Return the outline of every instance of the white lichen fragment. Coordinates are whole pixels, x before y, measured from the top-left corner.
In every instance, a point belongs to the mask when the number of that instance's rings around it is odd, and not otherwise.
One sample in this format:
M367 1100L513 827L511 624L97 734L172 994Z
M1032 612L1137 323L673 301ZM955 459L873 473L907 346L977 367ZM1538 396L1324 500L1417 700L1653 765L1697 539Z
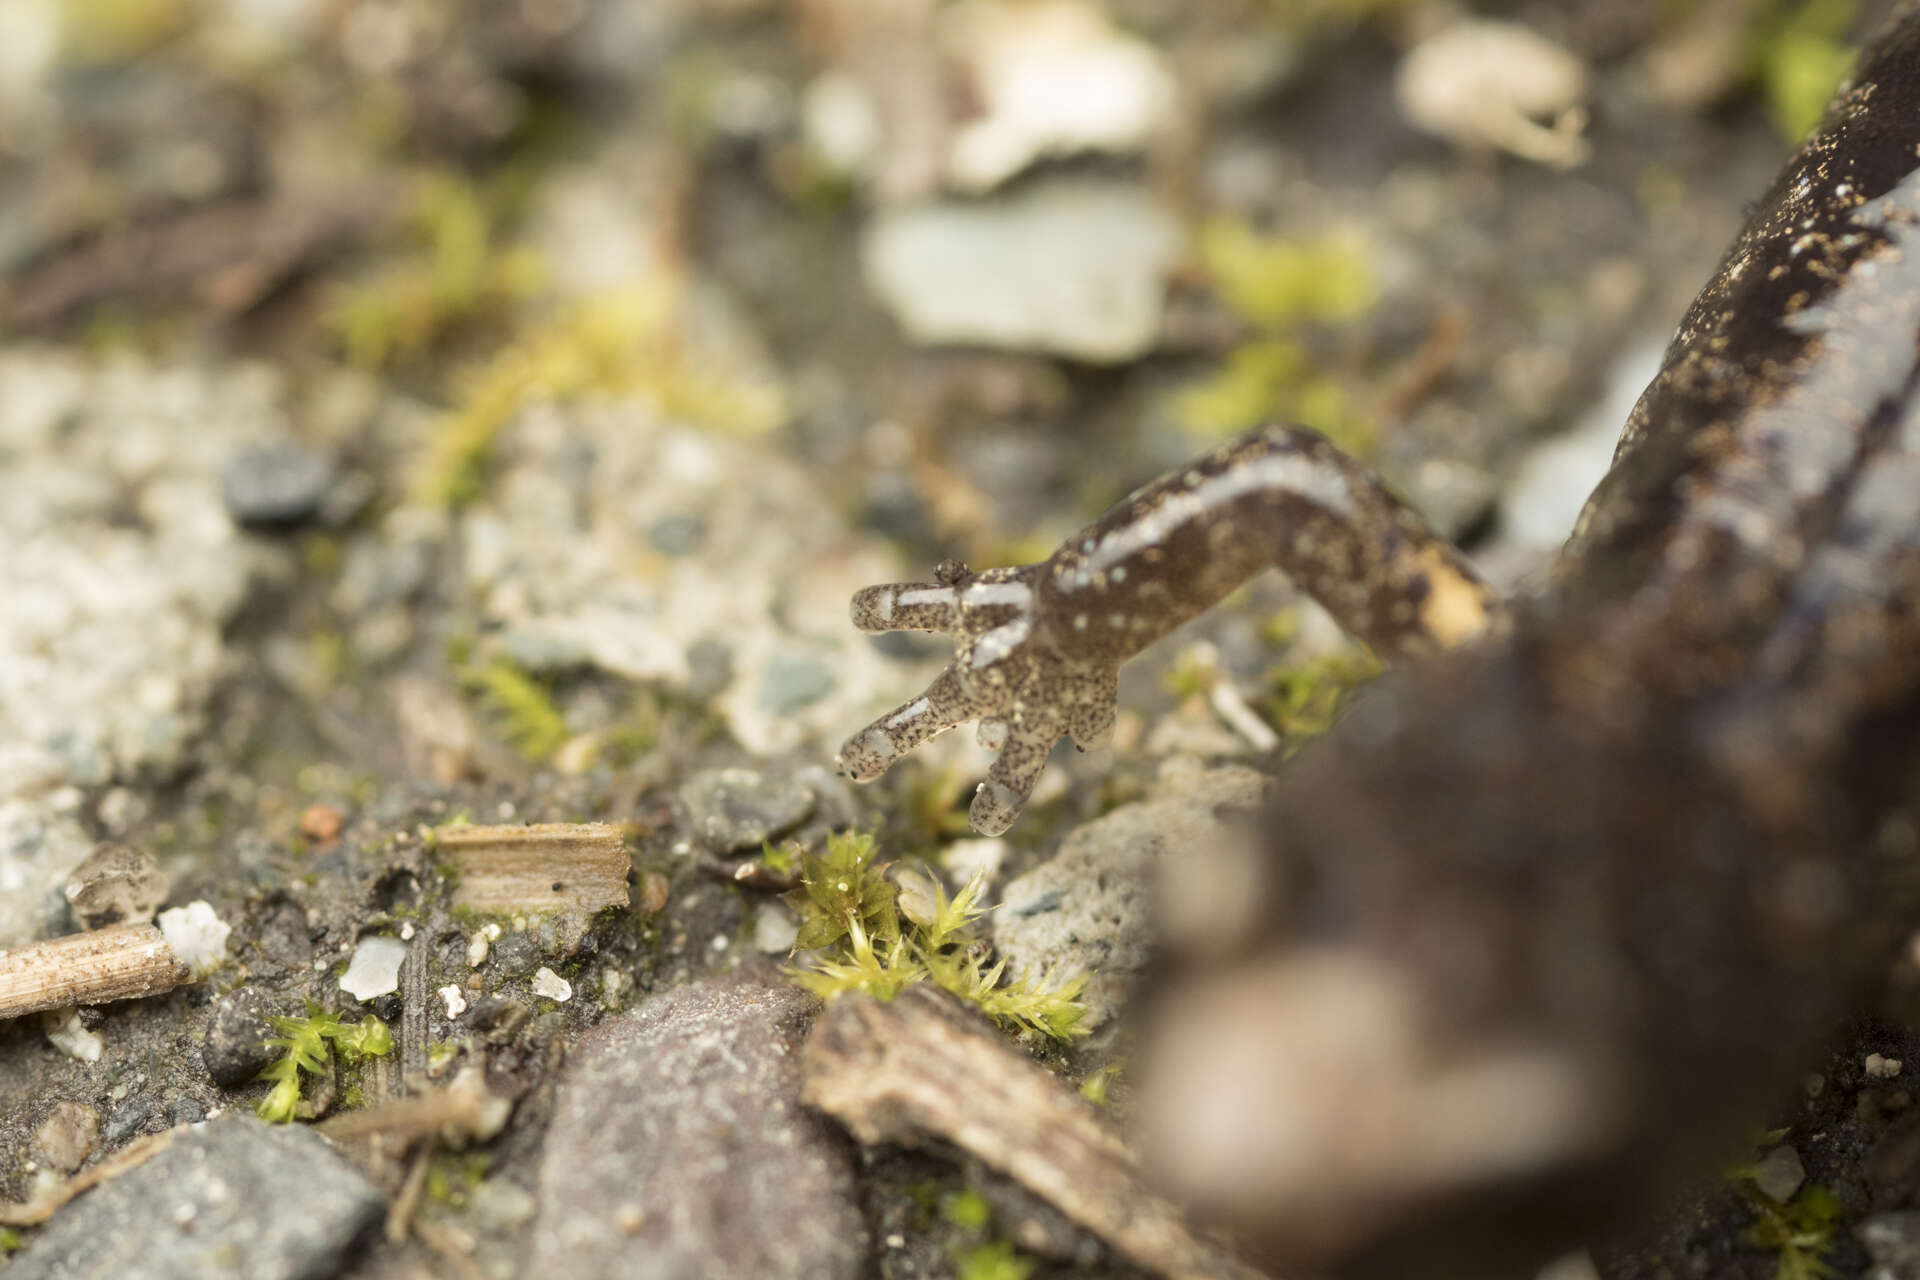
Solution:
M799 929L799 919L781 903L771 902L762 905L756 915L754 926L754 948L764 954L784 954L791 951Z
M536 996L548 998L561 1003L568 1001L572 995L572 984L547 967L541 966L532 977L531 988Z
M339 980L340 989L362 1002L397 991L399 970L407 952L406 944L397 938L382 936L363 938L357 946L346 972Z
M232 928L219 918L208 902L197 899L185 906L162 911L156 921L170 949L198 977L205 977L227 958L226 943Z
M456 1019L467 1009L468 1005L461 988L456 984L449 984L438 989L437 994L445 1001L448 1019Z
M101 1037L81 1024L77 1007L69 1007L64 1009L46 1011L42 1016L44 1030L49 1042L72 1058L82 1062L91 1063L99 1060L105 1046Z
M1591 147L1581 135L1591 77L1581 58L1522 25L1502 21L1466 20L1445 27L1420 42L1402 60L1396 74L1395 95L1402 114L1413 126L1471 149L1498 148L1535 163L1570 169L1587 161Z

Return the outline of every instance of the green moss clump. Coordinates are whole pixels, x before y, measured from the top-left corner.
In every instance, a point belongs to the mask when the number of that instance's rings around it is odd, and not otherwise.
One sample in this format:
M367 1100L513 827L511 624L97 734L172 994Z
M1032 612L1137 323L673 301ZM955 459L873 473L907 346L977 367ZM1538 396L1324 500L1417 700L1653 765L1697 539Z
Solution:
M1743 1187L1756 1213L1756 1220L1744 1233L1745 1244L1777 1254L1775 1280L1823 1280L1836 1274L1824 1257L1832 1248L1834 1234L1843 1210L1835 1192L1818 1185L1805 1186L1784 1205L1774 1201L1749 1182Z
M761 434L776 427L786 416L785 395L778 386L750 381L738 371L718 368L697 358L678 330L678 291L662 287L615 291L583 300L561 310L545 325L503 349L466 376L456 389L453 408L432 431L416 482L416 498L427 505L458 509L479 497L500 435L524 406L536 400L567 402L595 394L638 394L652 400L667 417L730 434Z
M1243 221L1215 217L1200 229L1196 246L1201 262L1225 306L1248 324L1266 331L1279 331L1308 321L1337 326L1359 320L1374 304L1378 296L1370 260L1362 244L1351 236L1331 235L1308 240L1261 236Z
M955 1242L949 1246L957 1280L1027 1280L1037 1268L1037 1262L1021 1253L1010 1240L985 1237L992 1225L993 1215L990 1205L977 1191L966 1189L947 1198L941 1209L946 1220L971 1239Z
M1079 1090L1082 1097L1095 1106L1103 1108L1109 1104L1112 1086L1122 1073L1123 1067L1118 1063L1111 1063L1088 1074L1081 1083Z
M1365 454L1373 445L1373 427L1338 379L1318 368L1299 338L1308 327L1334 328L1355 323L1376 303L1378 292L1365 246L1351 236L1329 236L1310 240L1263 236L1237 219L1214 219L1201 228L1196 245L1197 255L1221 302L1252 331L1215 372L1187 389L1175 403L1176 418L1192 433L1211 438L1228 436L1279 416L1320 431L1349 452Z
M1086 983L1085 974L1066 979L1051 973L1003 984L1005 960L989 965L970 930L986 909L978 905L985 878L979 874L950 899L936 877L933 881L934 902L927 921L901 920L896 891L878 860L872 835L850 831L830 837L823 853L801 855L801 885L788 898L802 920L794 949L812 953L807 966L789 969L791 978L825 1000L855 990L886 1002L916 982L930 981L984 1012L1007 1030L1064 1041L1087 1033L1079 1026L1085 1011L1078 998Z
M1022 1255L1012 1241L1001 1239L956 1249L953 1256L956 1280L1029 1280L1039 1266L1035 1259Z
M1760 87L1781 138L1789 143L1798 143L1818 124L1832 95L1850 72L1858 50L1844 40L1858 15L1858 0L1776 0L1762 6L1750 29L1748 47L1749 73Z
M460 684L475 696L505 741L528 760L538 763L550 759L569 738L565 722L546 683L502 659L463 668L459 673Z
M353 365L372 370L425 357L457 327L488 312L504 314L539 290L546 273L537 255L525 248L501 248L497 243L498 205L469 180L449 174L430 174L418 184L401 219L401 246L393 261L362 283L339 289L324 319Z
M289 1123L296 1117L302 1100L301 1073L318 1074L327 1068L332 1052L337 1048L343 1061L351 1065L370 1057L386 1055L394 1047L389 1030L379 1018L369 1015L357 1023L345 1023L336 1015L324 1012L310 1003L307 1017L274 1017L271 1024L282 1034L265 1042L281 1054L257 1078L273 1082L274 1087L257 1107L257 1115L270 1123Z
M1384 670L1378 658L1361 645L1292 666L1276 668L1268 673L1266 691L1255 704L1280 732L1297 742L1323 733L1336 721L1354 692Z
M433 1158L425 1179L424 1190L428 1198L437 1203L456 1209L463 1208L468 1202L473 1192L485 1181L491 1166L491 1157L485 1152L455 1153L441 1152Z

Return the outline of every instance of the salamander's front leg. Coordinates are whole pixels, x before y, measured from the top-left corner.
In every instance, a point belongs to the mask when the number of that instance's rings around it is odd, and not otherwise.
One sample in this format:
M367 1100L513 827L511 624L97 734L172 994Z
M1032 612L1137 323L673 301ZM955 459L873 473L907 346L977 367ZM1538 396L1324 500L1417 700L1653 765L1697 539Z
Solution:
M862 631L916 630L952 634L956 639L956 660L918 697L890 711L851 737L839 752L839 767L858 782L873 781L902 755L937 734L971 720L979 720L979 741L998 755L970 808L972 825L984 834L999 834L1013 824L1032 790L1056 741L1070 732L1082 748L1102 742L1114 725L1118 661L1090 661L1064 654L1036 614L1042 564L974 574L955 561L940 565L935 583L890 584L863 589L853 598L852 620Z

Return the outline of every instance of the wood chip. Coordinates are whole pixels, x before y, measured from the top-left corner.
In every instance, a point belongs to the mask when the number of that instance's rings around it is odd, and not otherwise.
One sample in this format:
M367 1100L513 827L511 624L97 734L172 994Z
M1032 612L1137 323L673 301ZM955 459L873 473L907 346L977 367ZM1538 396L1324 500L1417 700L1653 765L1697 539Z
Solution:
M623 826L601 823L510 826L457 826L436 829L436 858L458 877L453 903L476 911L509 914L573 909L589 915L610 906L629 906L627 877L632 865Z
M133 923L57 938L0 951L0 1019L61 1007L104 1003L159 994L192 980L191 970L176 957L158 928L149 923Z
M1256 1277L1260 1274L1190 1232L1176 1208L1144 1187L1134 1155L1092 1107L1055 1076L1013 1048L1002 1036L937 989L921 984L886 1005L858 995L838 998L817 1023L804 1052L803 1101L837 1118L861 1143L914 1145L928 1137L947 1141L1011 1177L1135 1263L1170 1277Z

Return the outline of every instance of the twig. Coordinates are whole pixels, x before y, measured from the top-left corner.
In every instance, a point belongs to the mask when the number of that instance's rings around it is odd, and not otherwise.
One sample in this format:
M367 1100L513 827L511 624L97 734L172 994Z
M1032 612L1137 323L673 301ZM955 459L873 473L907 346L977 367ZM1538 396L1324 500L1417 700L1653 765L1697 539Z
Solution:
M136 923L67 936L0 951L0 1020L67 1006L105 1003L160 994L193 979L190 969L175 956L158 928L149 923Z
M421 1197L433 1153L432 1144L424 1144L414 1153L412 1162L399 1189L390 1202L385 1227L386 1239L393 1244L403 1244L408 1238Z
M924 1137L941 1138L1005 1173L1140 1266L1174 1277L1247 1279L1259 1275L1219 1249L1191 1235L1176 1207L1145 1189L1132 1152L1093 1110L1061 1082L939 991L919 985L886 1005L858 995L838 998L817 1024L804 1052L803 1101L832 1115L863 1143L912 1143Z
M397 1140L404 1144L439 1132L461 1140L490 1138L500 1130L512 1110L512 1100L489 1091L483 1071L463 1069L449 1086L362 1110L342 1112L315 1126L329 1139L341 1143L377 1136Z

